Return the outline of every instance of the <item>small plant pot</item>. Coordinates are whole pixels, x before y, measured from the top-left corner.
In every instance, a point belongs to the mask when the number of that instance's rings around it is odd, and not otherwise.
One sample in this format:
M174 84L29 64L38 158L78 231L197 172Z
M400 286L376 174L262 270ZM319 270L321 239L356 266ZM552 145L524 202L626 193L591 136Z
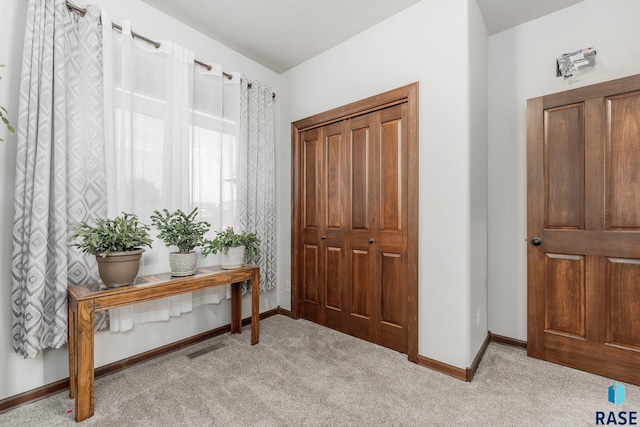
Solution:
M229 247L226 253L221 253L221 269L234 269L242 267L244 265L245 251L245 246L239 246L237 247Z
M119 252L112 252L103 257L100 253L96 254L96 259L98 263L98 270L103 283L109 288L114 288L126 286L133 284L138 274L141 256L145 249L140 248L131 251Z
M197 252L183 253L177 252L173 252L169 254L169 259L171 271L171 275L177 277L187 276L194 275L196 271L197 256Z

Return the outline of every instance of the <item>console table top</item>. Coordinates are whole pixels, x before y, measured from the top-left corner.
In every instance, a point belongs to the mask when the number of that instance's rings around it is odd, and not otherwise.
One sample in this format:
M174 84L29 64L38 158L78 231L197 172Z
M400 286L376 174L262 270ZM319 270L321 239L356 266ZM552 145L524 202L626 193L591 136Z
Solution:
M225 270L218 265L214 266L198 267L194 275L179 277L175 277L168 273L161 273L139 276L134 284L120 287L108 288L101 282L73 286L69 286L67 290L69 297L77 302L90 299L110 297L151 291L163 293L174 287L192 287L196 290L202 287L201 283L209 281L214 278L221 283L228 283L252 279L254 272L260 268L254 265L245 265L237 269Z

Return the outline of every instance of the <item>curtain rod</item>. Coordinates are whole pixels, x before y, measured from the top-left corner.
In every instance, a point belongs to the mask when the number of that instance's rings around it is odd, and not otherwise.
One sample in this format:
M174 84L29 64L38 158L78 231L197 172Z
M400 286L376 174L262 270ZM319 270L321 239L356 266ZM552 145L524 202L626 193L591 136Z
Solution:
M132 36L140 39L158 48L161 46L161 43L148 38L138 33L131 31ZM82 16L84 16L87 10L74 4L70 1L66 0L66 4L68 8L78 13ZM195 63L204 67L210 71L212 68L212 66L198 60L194 59ZM122 32L122 27L116 23L112 22L112 27ZM221 74L231 80L234 77L230 74L224 72ZM276 95L275 93L272 93L272 99L275 99ZM248 88L252 87L251 83L248 83Z
M132 31L132 36L142 40L158 48L161 46L161 43L148 38L138 33ZM67 0L66 3L67 7L73 10L83 16L86 12L86 9L80 7ZM210 70L212 69L212 66L198 60L194 60L194 62ZM122 27L117 24L112 22L112 27L122 32ZM232 79L233 75L223 72L223 75L229 79Z

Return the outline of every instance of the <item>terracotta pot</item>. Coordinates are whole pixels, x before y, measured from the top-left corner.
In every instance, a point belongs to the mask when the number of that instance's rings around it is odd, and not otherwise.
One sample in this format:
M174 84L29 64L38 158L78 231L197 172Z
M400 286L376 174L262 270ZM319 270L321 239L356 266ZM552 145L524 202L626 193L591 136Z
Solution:
M177 277L185 276L194 275L196 270L197 256L197 252L183 253L177 252L173 252L169 254L170 267L172 276L179 276Z
M104 284L109 288L127 286L134 283L139 270L140 260L144 249L140 248L131 251L119 252L114 252L107 254L104 258L99 252L96 256L100 276Z
M229 247L226 253L221 253L221 269L234 269L242 267L244 265L245 251L245 246L240 246L236 247Z

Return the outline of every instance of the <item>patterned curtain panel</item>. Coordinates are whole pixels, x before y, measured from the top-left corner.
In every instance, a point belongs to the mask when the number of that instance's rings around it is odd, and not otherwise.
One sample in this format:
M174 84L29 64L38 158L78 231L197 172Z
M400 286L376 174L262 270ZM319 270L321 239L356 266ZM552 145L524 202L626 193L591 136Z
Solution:
M238 231L256 232L261 241L260 246L260 254L250 262L260 266L261 272L260 291L268 291L276 288L276 245L275 174L273 101L271 87L253 81L250 87L245 78L241 83L240 104L240 127L238 173L238 217L236 222Z
M100 10L90 6L83 17L68 11L64 0L29 0L25 33L18 126L16 173L15 215L13 235L12 282L13 344L15 351L30 359L46 348L58 348L66 343L67 333L66 289L68 285L97 281L98 277L95 260L67 244L70 224L107 215L107 200L104 161L103 102L100 25ZM106 317L97 318L96 328L106 327Z

